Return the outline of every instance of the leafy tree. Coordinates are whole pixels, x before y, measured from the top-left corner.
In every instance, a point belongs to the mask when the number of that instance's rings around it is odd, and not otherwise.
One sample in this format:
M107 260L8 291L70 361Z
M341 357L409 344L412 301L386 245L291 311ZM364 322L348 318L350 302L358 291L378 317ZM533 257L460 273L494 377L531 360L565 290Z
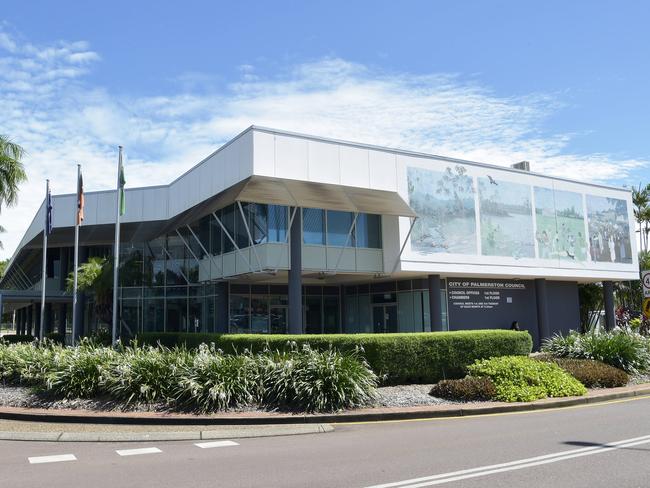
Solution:
M8 137L0 134L0 212L3 206L10 207L16 205L18 198L18 186L28 179L21 160L24 154L23 148L19 145L9 140ZM6 230L0 226L0 233ZM0 241L0 249L2 244Z
M0 278L5 275L4 274L6 269L7 263L8 265L8 260L0 260Z

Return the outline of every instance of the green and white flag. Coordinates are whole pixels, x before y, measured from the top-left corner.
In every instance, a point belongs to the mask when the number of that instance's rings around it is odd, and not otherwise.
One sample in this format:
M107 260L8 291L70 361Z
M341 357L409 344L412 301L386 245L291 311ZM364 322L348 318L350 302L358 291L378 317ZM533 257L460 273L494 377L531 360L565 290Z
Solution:
M121 160L120 159L119 178L119 200L120 198L119 205L119 213L122 217L125 213L126 207L125 196L125 192L124 188L126 183L124 173L124 168Z

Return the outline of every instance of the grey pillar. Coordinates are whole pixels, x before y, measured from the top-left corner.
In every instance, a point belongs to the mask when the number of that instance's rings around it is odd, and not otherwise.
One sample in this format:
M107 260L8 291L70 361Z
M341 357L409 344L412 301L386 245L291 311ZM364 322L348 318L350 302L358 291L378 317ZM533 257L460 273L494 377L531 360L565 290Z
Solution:
M40 304L34 304L33 306L34 328L33 326L34 334L33 332L34 337L39 338L40 338L40 317L41 315Z
M289 303L288 318L288 332L291 334L303 334L302 289L302 226L301 209L298 207L290 231L290 266L288 276L288 299Z
M26 334L25 333L26 315L26 309L23 307L18 310L18 329L17 334L22 335Z
M44 320L44 336L45 336L52 331L53 313L52 303L46 303L44 313L45 313Z
M57 332L60 334L65 335L66 333L67 314L68 306L67 308L67 303L62 303L61 305L60 303L60 308L59 323Z
M3 298L1 293L0 296L0 325L2 321L2 318L4 312L3 305Z
M537 310L538 334L540 343L546 338L550 337L550 327L548 311L548 303L547 284L545 279L535 279L536 304ZM536 348L540 346L537 344Z
M611 330L616 326L615 313L614 295L613 288L613 281L604 281L603 284L604 304L605 312L605 326L606 330Z
M69 254L70 248L60 248L60 290L66 290L68 272L69 262Z
M441 296L440 275L428 275L429 305L429 309L431 324L431 331L435 332L438 331L443 331L442 312Z
M32 304L27 307L27 312L26 327L25 334L34 336L33 331L33 325L34 305Z

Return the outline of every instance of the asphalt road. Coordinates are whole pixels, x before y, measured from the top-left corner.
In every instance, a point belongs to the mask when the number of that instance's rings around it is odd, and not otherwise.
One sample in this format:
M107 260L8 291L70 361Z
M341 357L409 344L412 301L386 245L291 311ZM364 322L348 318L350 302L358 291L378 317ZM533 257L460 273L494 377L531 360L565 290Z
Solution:
M0 442L0 487L120 487L354 487L418 487L443 485L453 487L555 487L650 487L650 397L550 411L465 418L348 425L337 425L335 433L233 440L229 443L198 446L192 441L147 443L73 443L6 441Z

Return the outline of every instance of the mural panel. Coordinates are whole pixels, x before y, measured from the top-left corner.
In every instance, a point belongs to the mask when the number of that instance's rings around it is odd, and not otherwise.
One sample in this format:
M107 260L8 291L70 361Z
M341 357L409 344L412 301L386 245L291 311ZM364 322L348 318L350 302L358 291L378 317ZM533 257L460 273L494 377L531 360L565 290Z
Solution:
M586 196L590 253L592 261L603 262L633 263L630 238L630 227L628 216L627 201L618 199L588 195Z
M536 235L538 246L538 257L542 259L558 259L584 262L587 258L587 242L585 234L584 216L582 195L574 192L535 187Z
M505 256L517 258L535 258L531 195L531 186L499 180L488 175L478 179L480 211L482 255Z
M477 254L475 202L473 179L467 175L465 167L457 165L447 167L444 172L427 170L421 168L409 167L407 173L409 198L410 204L419 217L414 226L411 236L411 246L414 251L426 253L444 253Z

